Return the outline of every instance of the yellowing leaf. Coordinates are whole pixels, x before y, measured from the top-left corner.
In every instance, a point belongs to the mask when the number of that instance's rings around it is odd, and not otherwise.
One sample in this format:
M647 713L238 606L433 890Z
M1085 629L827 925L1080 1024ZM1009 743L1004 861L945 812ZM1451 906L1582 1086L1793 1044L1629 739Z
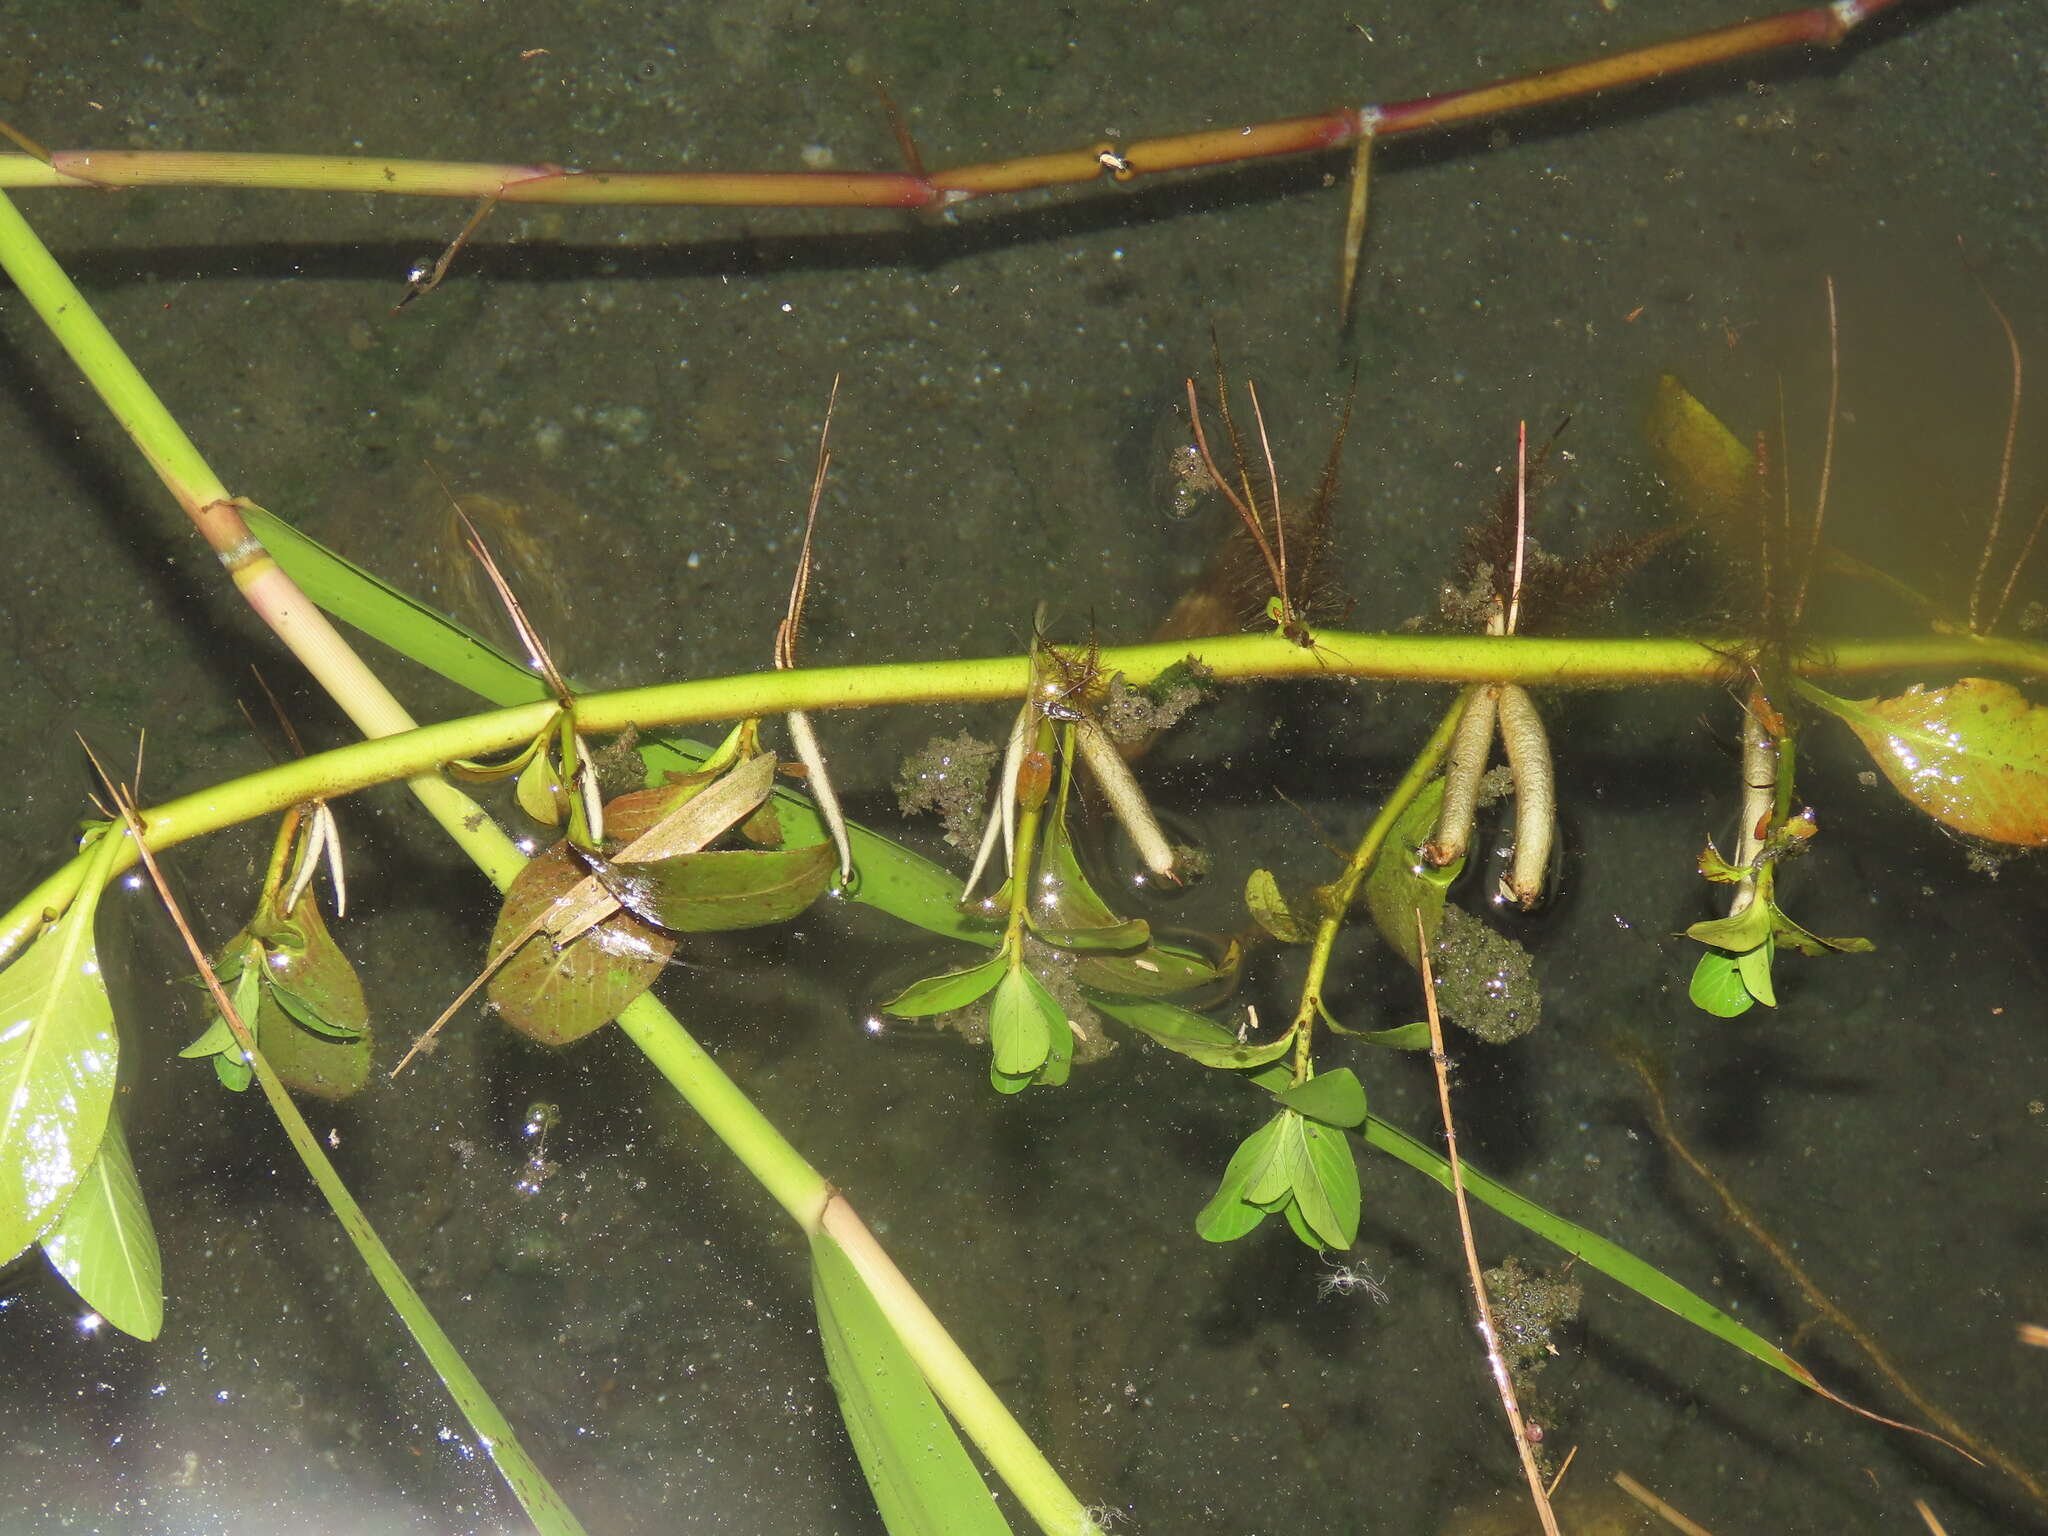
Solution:
M1283 943L1304 944L1313 941L1316 929L1315 922L1298 917L1288 906L1275 878L1269 870L1258 868L1247 879L1245 898L1249 912L1262 929Z
M1754 467L1751 452L1673 375L1665 374L1657 382L1645 430L1659 477L1691 518L1720 531L1754 494Z
M1916 686L1888 699L1843 700L1804 684L1800 691L1850 725L1891 784L1910 802L1952 829L1986 840L2022 846L2048 845L2048 712L2005 681L1967 677L1947 687L1931 690Z

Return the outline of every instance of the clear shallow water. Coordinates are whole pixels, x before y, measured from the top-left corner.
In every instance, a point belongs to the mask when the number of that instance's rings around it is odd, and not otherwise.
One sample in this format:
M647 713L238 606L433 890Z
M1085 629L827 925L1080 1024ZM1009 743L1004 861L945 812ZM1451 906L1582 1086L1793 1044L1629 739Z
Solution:
M1665 517L1638 440L1649 381L1675 367L1743 432L1771 426L1782 371L1797 439L1826 375L1822 273L1840 285L1845 410L1832 527L1845 546L1933 585L1968 571L1997 467L2006 361L1954 239L2035 350L2048 335L2039 206L2041 16L2018 5L1909 9L1857 47L1382 153L1359 325L1347 343L1329 319L1341 199L1318 164L983 209L934 228L878 216L500 210L444 290L392 317L403 271L460 227L450 206L256 194L38 195L24 205L229 482L397 579L441 580L418 463L532 507L570 598L565 660L594 683L727 671L766 661L829 377L844 373L810 655L821 663L1012 649L1038 595L1111 637L1141 635L1204 560L1215 528L1172 522L1158 483L1162 422L1216 323L1235 372L1260 380L1284 473L1308 485L1357 360L1340 557L1360 628L1428 613L1462 524L1490 503L1516 421L1573 413L1571 465L1538 530L1562 546ZM1783 966L1781 1015L1719 1024L1686 1005L1680 928L1706 911L1691 855L1732 821L1732 702L1699 692L1557 701L1572 895L1534 938L1549 1022L1521 1046L1464 1061L1459 1098L1474 1160L1790 1342L1807 1318L1795 1294L1651 1141L1640 1092L1607 1048L1625 1030L1665 1057L1683 1131L1933 1396L2038 1467L2043 1367L2010 1344L2015 1321L2043 1318L2041 881L2026 861L1991 882L1859 772L1853 746L1819 726L1805 783L1826 831L1785 900L1816 931L1867 933L1874 956ZM1254 1111L1234 1087L1130 1049L1062 1093L997 1103L963 1047L873 1047L851 1022L902 946L825 917L665 984L675 1007L868 1218L1079 1488L1155 1531L1433 1531L1516 1475L1466 1320L1450 1215L1433 1188L1371 1158L1360 1252L1391 1298L1318 1300L1319 1265L1276 1233L1212 1250L1189 1225ZM936 163L1414 94L1739 18L1687 4L1523 7L1514 21L1309 6L1258 26L1199 6L1086 12L704 7L661 21L602 7L105 10L41 29L14 117L45 143L291 149L713 167L892 164L889 132L851 61L884 78ZM327 1117L370 1210L592 1530L857 1531L873 1528L815 1354L800 1246L630 1051L607 1039L549 1058L472 1022L417 1080ZM5 1472L34 1530L495 1529L513 1518L267 1125L172 1054L199 1026L153 919L133 916L129 1126L165 1248L172 1319L155 1347L84 1337L54 1284L19 1281L6 1308ZM120 744L147 726L157 796L261 765L232 702L265 643L26 315L7 309L4 417L20 529L6 591L15 805L0 827L20 886L53 860L84 786L62 733ZM1890 1529L1924 1493L1952 1532L2030 1528L1999 1485L1825 1405L1591 1279L1585 1321L1545 1380L1587 1484L1625 1467L1719 1531ZM1319 688L1238 697L1187 729L1148 771L1220 852L1219 893L1260 861L1316 872L1315 837L1275 790L1350 838L1442 707L1434 691ZM441 1006L483 943L486 902L394 793L349 808L358 910L346 930L393 1042ZM872 818L901 751L981 715L835 722L835 764ZM186 850L176 865L218 934L240 922L261 837ZM1406 1022L1410 981L1360 936L1334 1004L1361 1028ZM1430 1091L1411 1063L1360 1062L1379 1112L1426 1133ZM554 1180L516 1196L524 1109L561 1102ZM1899 1410L1839 1341L1819 1331L1794 1349L1857 1400ZM1676 564L1647 579L1648 625L1688 621L1717 601ZM2018 455L2019 508L2044 494L2038 413ZM1489 1258L1541 1246L1482 1217ZM1268 965L1246 996L1283 1007L1288 976ZM309 736L343 739L316 703L298 703ZM423 714L459 702L405 680Z

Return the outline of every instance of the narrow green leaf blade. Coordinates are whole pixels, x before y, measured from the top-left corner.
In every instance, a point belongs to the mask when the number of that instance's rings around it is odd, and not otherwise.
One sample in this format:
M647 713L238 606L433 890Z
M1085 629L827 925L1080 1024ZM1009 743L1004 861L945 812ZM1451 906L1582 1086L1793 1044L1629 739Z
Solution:
M452 681L503 707L547 698L546 681L496 647L318 543L278 516L253 505L241 508L247 524L310 599L322 609Z
M1629 1251L1549 1211L1484 1175L1467 1162L1462 1164L1463 1181L1467 1194L1675 1315L1808 1387L1816 1385L1812 1374L1788 1354ZM1451 1176L1448 1162L1433 1150L1375 1115L1358 1132L1367 1143L1450 1189Z
M1428 1021L1418 1021L1410 1024L1376 1031L1358 1033L1356 1037L1370 1044L1386 1048L1405 1050L1430 1050L1433 1044Z
M1151 926L1143 919L1132 919L1101 927L1053 927L1032 920L1030 929L1039 939L1055 948L1083 952L1118 952L1143 949L1151 940Z
M894 1536L1005 1536L1011 1529L913 1360L838 1244L822 1232L811 1237L813 1290L828 1371L849 1433L886 1528Z
M1138 954L1082 954L1073 965L1073 975L1080 984L1110 994L1132 997L1157 997L1213 985L1235 971L1241 957L1234 942L1229 948L1220 966L1179 948L1155 942Z
M913 1018L954 1011L976 1001L997 985L1008 970L1008 954L999 954L968 969L922 979L913 983L881 1007L882 1011L896 1017Z
M1199 1062L1222 1070L1258 1067L1278 1059L1292 1046L1295 1037L1292 1029L1271 1042L1240 1043L1230 1031L1202 1015L1160 999L1102 998L1091 990L1087 993L1090 1003L1106 1015L1142 1033L1159 1044Z
M156 1338L163 1324L162 1259L118 1113L111 1112L94 1163L56 1224L42 1239L42 1247L52 1266L88 1306L114 1327L144 1341Z
M125 834L105 831L70 908L0 975L0 1263L22 1252L56 1222L93 1163L111 1110L118 1058L118 1041L110 999L97 962L92 922L114 850Z

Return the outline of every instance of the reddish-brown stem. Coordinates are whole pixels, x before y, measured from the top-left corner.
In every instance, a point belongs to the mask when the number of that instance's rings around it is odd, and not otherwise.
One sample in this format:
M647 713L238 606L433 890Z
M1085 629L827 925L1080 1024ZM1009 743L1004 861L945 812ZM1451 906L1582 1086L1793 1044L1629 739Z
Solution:
M1837 0L1580 63L1410 100L1132 141L1104 141L1083 148L974 164L930 173L804 172L725 173L572 171L557 165L424 162L369 157L107 150L55 151L45 164L34 156L0 157L0 186L221 185L501 199L507 202L919 208L1110 177L1122 183L1142 175L1226 165L1350 146L1365 138L1438 128L1637 84L1791 46L1834 46L1857 26L1900 0Z
M1284 569L1265 531L1256 507L1239 494L1222 472L1209 447L1201 420L1199 401L1193 380L1188 379L1186 385L1191 424L1197 449L1212 481L1240 517L1264 560L1283 606L1287 603ZM1250 492L1248 480L1245 491Z
M1438 94L1376 108L1378 132L1383 135L1444 126L1636 84L1790 46L1804 45L1833 46L1869 17L1891 7L1898 0L1844 0L1841 4L1811 6L1663 43L1464 90Z

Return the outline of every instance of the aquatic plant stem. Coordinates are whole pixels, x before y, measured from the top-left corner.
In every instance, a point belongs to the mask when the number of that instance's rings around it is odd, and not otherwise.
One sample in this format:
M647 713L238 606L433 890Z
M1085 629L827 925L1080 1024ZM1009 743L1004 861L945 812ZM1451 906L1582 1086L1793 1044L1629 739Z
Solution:
M0 264L95 390L230 572L243 597L368 737L394 736L414 729L417 724L254 536L217 475L6 195L0 192ZM428 812L493 877L516 868L517 852L469 797L422 764L407 781ZM0 959L12 950L11 942L0 935Z
M1193 654L1220 679L1239 680L1360 676L1386 681L1483 682L1509 679L1563 686L1726 682L1742 671L1717 645L1686 639L1569 640L1467 636L1362 635L1318 630L1314 653L1271 633L1100 650L1099 665L1139 686ZM159 849L313 798L332 798L373 784L403 780L495 882L507 884L521 856L489 819L474 827L475 804L434 773L440 763L501 752L532 740L558 708L550 699L422 727L328 752L188 795L146 811L151 847ZM579 696L577 725L593 734L819 709L1016 700L1030 688L1031 661L1022 656L753 674ZM2005 671L2048 678L2048 645L1996 637L1938 633L1918 638L1834 642L1819 656L1796 660L1805 675L1836 676L1911 670ZM76 891L81 865L76 858L35 887L0 920L0 961Z
M466 163L369 156L258 154L180 151L80 150L0 155L0 187L122 188L172 185L309 190L559 204L944 208L989 195L1241 163L1343 147L1371 138L1441 128L1634 85L1792 46L1834 46L1862 23L1900 0L1837 0L1480 86L1248 125L1238 124L1152 139L1098 142L1078 149L1004 159L931 172L768 172L746 173L581 171L550 163Z

